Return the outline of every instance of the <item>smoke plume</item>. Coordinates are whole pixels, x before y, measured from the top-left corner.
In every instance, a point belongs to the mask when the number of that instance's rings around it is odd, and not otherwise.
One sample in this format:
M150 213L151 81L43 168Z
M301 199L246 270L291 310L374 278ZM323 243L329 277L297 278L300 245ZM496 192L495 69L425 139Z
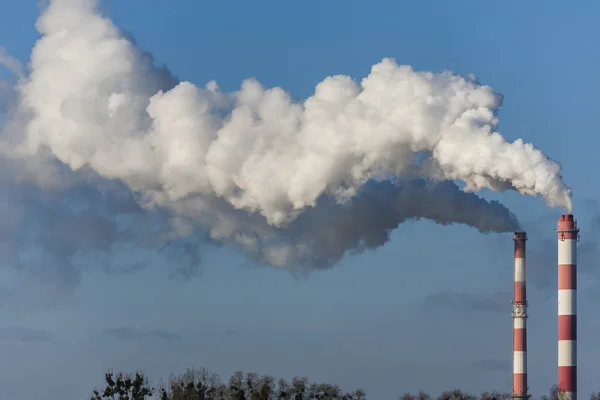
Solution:
M52 0L35 24L41 36L32 50L29 70L19 75L16 106L2 132L0 151L14 181L27 182L42 190L58 193L108 182L122 182L136 200L136 215L166 214L168 222L155 232L155 240L176 241L206 233L211 240L232 245L256 259L275 266L305 265L320 267L335 264L346 251L359 251L384 245L390 232L407 219L427 218L442 224L463 223L485 232L502 232L518 230L519 225L513 214L499 203L486 201L472 193L486 188L496 191L515 190L523 194L542 197L549 205L571 208L570 190L561 181L559 164L520 139L510 144L496 130L502 97L490 87L451 73L420 72L387 58L372 66L370 74L359 83L344 75L328 77L316 86L313 96L296 103L281 87L266 88L252 78L243 82L239 91L224 94L213 80L204 87L176 80L170 72L155 66L152 58L100 13L94 0ZM101 249L109 248L124 235L111 233ZM140 240L132 233L126 239L139 245ZM464 182L462 191L453 181Z

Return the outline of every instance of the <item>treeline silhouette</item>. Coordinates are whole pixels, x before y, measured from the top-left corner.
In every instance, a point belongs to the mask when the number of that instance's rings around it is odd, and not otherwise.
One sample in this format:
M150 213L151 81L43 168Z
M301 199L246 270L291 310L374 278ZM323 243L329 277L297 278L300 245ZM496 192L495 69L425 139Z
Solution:
M103 388L94 390L91 400L220 400L367 400L366 392L358 388L352 392L345 392L337 385L325 383L312 383L306 378L295 377L290 381L283 379L276 379L270 376L239 371L233 374L227 382L223 382L219 376L204 368L187 370L184 374L171 376L166 382L159 383L157 387L151 386L143 373L128 374L124 373L106 373ZM398 397L398 400L510 400L512 394L492 391L474 395L455 388L433 397L423 391L415 394L406 393ZM546 395L539 396L538 400L560 400L558 389L555 384ZM589 400L600 400L600 393L593 393Z

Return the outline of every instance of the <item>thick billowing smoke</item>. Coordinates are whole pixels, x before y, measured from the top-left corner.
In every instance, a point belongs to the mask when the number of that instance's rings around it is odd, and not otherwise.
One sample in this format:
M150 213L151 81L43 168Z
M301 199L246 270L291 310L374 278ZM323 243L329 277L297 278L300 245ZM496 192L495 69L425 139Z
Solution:
M214 81L201 88L189 82L178 82L167 70L154 67L152 57L141 50L109 20L100 15L94 0L52 0L35 25L42 36L32 51L30 69L19 80L17 106L2 135L0 150L7 163L20 166L16 179L33 183L44 190L62 191L112 180L126 185L144 210L169 214L169 226L157 233L159 239L177 241L205 231L212 240L231 244L257 259L275 266L303 265L328 266L339 260L345 252L377 247L387 242L389 232L408 219L428 218L441 224L462 223L484 231L504 232L518 229L516 218L501 204L484 200L471 193L486 188L497 191L516 190L524 194L542 196L549 205L571 208L570 190L560 181L560 165L521 139L509 144L496 130L502 97L491 88L450 73L417 72L388 58L373 66L370 74L359 83L346 76L330 76L316 86L314 95L298 104L281 88L268 89L252 78L243 82L240 91L223 94ZM466 186L462 190L450 181L462 181Z

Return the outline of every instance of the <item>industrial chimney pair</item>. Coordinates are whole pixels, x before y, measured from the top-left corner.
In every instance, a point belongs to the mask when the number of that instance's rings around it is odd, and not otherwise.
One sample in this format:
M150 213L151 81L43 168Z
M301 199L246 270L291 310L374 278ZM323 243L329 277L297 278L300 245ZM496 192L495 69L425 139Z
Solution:
M576 260L578 233L577 223L572 214L560 215L557 228L558 240L558 387L560 400L576 400L577 386L576 349ZM526 288L526 247L527 233L517 231L514 235L514 273L513 322L513 388L512 395L513 399L527 400L531 395L528 391L527 378L527 353L526 327L527 311Z

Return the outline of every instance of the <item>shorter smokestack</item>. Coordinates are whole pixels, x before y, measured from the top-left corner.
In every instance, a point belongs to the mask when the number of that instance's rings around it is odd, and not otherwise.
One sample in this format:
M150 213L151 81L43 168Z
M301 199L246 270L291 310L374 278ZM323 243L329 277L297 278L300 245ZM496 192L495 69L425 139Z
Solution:
M513 311L512 315L513 321L513 382L512 399L527 399L531 396L528 392L527 371L527 342L526 327L527 311L526 288L526 246L527 234L524 232L516 232L514 235L514 284Z

